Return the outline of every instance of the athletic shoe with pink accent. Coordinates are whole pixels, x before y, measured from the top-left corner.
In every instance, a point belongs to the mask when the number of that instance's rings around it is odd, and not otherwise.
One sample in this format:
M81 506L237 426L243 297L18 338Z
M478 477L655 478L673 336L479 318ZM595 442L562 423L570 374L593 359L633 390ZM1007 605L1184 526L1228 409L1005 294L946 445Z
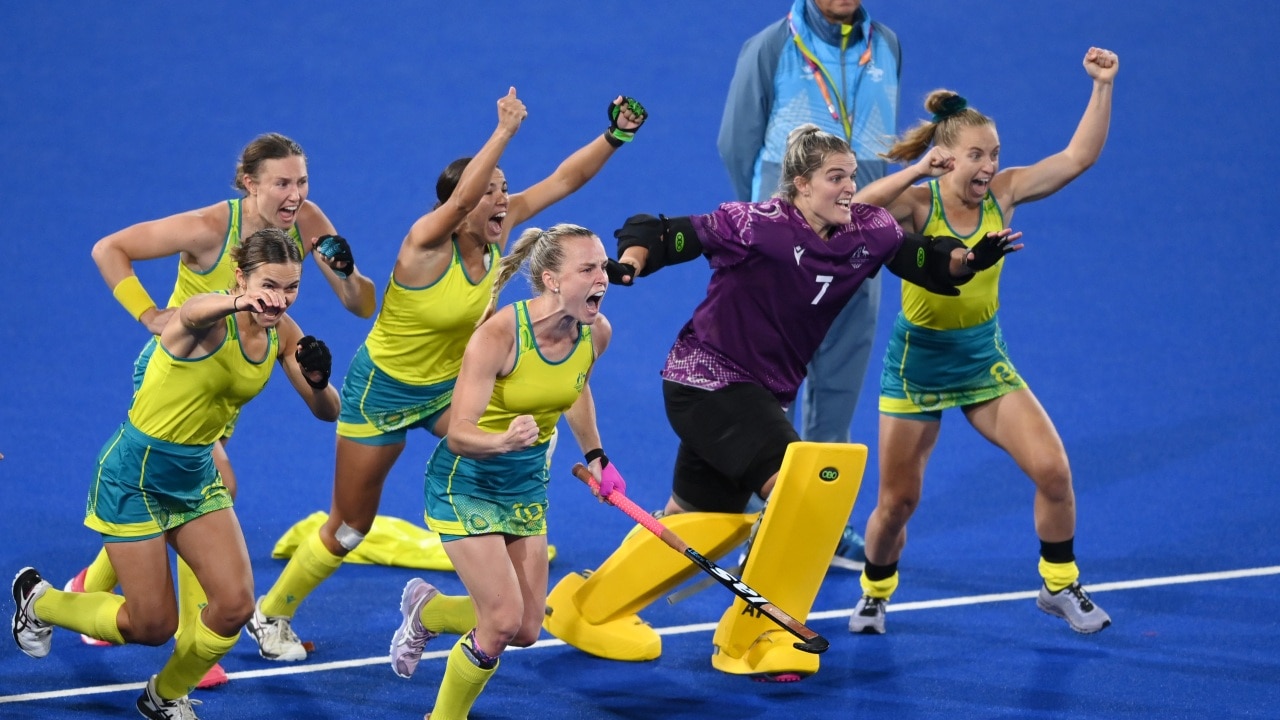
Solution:
M402 678L410 678L416 669L427 642L439 634L424 627L420 618L421 609L428 602L439 594L437 589L420 578L414 578L407 583L402 594L400 608L403 620L393 637L390 648L390 658L393 671Z
M64 585L63 590L67 592L85 593L85 579L88 568L84 568ZM81 633L80 638L83 644L96 647L100 647L111 646L110 642L92 637Z
M197 688L202 689L207 689L229 683L229 678L223 667L219 664L215 663L212 667L197 684Z

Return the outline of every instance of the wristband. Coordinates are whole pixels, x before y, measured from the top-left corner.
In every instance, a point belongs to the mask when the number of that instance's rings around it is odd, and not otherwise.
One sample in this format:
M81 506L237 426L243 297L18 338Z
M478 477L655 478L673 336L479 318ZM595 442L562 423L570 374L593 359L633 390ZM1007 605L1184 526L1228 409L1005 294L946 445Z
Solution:
M598 458L600 459L602 468L609 464L608 459L602 448L596 448L585 453L584 457L588 464L592 461Z
M129 275L114 287L112 293L116 300L137 320L148 310L156 307L155 303L143 287L140 281L136 275Z
M609 145L615 148L619 148L625 143L634 138L634 133L625 133L625 131L617 130L611 128L604 131L604 138ZM623 134L630 136L625 138L618 136Z

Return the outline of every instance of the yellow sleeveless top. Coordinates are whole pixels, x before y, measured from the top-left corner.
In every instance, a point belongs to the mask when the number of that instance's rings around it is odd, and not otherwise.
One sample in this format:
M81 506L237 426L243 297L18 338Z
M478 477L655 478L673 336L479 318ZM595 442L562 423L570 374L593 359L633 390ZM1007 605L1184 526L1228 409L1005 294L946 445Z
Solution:
M496 244L489 245L490 266L477 282L470 279L462 263L455 239L452 243L452 260L441 277L429 285L418 288L407 287L397 282L393 273L384 292L379 313L365 343L371 358L381 370L402 383L423 387L456 378L460 371L463 352L489 300L501 251Z
M499 433L506 431L513 419L520 415L533 415L539 428L538 443L547 442L561 416L580 396L595 358L590 326L580 326L578 339L569 355L559 362L552 362L543 357L537 344L527 310L528 301L521 301L514 305L517 327L516 362L511 373L496 380L492 396L477 425L488 432Z
M1002 258L994 267L978 273L966 284L960 287L960 296L946 296L934 294L906 281L902 282L902 309L906 320L918 326L938 330L947 330L972 327L990 320L998 310L998 285L1003 263ZM968 236L959 235L950 225L943 209L938 181L930 180L931 202L930 216L921 234L933 236L944 235L955 237L970 248L987 234L1004 228L1003 212L990 191L982 201L980 222L976 230Z
M234 315L225 318L227 332L223 342L214 352L199 358L174 358L158 342L128 414L129 422L139 430L154 438L183 445L204 445L213 443L224 435L226 426L235 416L239 409L263 390L271 374L278 352L278 336L274 328L268 330L268 347L264 357L256 360L247 357L242 349Z
M242 217L241 198L235 198L227 201L229 208L228 226L221 252L216 262L208 270L201 272L192 269L180 260L174 289L168 301L168 307L177 307L194 295L205 293L226 291L235 284L235 264L231 252L241 242ZM298 246L304 257L306 253L296 223L288 231L290 236Z

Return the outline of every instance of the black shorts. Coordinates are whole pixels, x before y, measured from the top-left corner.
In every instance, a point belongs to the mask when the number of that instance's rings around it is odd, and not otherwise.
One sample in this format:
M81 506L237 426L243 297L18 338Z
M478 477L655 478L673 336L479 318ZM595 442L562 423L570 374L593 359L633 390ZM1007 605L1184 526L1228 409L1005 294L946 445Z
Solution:
M788 445L800 439L777 399L769 391L757 385L740 382L718 390L702 390L664 380L663 389L667 416L680 441L673 476L673 497L684 510L712 512L743 512L752 494L757 494L766 482L779 471Z

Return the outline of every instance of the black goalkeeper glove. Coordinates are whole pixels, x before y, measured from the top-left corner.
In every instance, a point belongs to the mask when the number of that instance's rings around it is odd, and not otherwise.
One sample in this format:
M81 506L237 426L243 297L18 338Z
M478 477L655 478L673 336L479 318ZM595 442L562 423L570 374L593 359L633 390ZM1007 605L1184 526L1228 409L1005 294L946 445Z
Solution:
M354 267L353 255L348 241L340 235L325 235L319 238L315 248L326 261L335 274L342 278L348 278Z
M636 268L629 263L620 262L612 259L607 259L606 272L610 283L627 286L632 285L637 273Z
M634 139L635 134L647 118L647 112L642 104L630 97L622 96L620 101L616 100L608 105L607 111L610 123L610 127L605 131L605 139L615 148ZM639 119L637 126L629 129L622 128L617 124L624 108Z
M324 342L312 336L308 335L300 339L295 353L295 357L304 375L306 382L314 389L321 390L327 387L331 372L332 357L329 350ZM317 381L311 378L312 373L319 373L323 376Z
M991 268L1006 255L1020 248L1010 236L1001 237L996 231L987 234L973 246L969 250L965 265L976 273Z

